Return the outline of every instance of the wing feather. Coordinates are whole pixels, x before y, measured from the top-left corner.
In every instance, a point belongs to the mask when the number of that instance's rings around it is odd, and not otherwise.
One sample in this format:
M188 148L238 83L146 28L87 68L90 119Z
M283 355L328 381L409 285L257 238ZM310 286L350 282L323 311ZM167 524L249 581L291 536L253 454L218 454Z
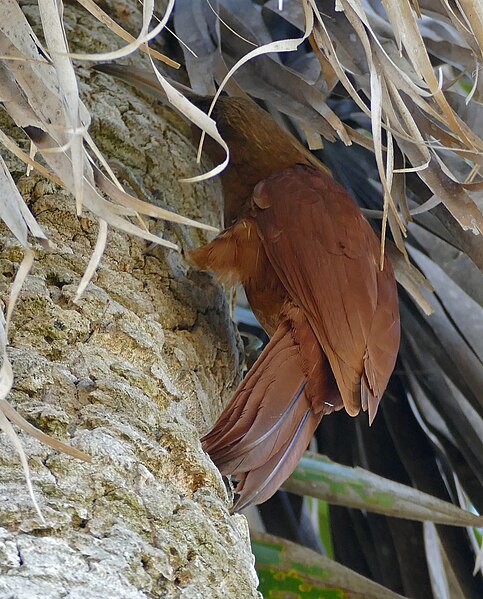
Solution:
M253 199L256 226L264 248L270 262L293 302L301 307L329 361L347 411L354 416L360 411L362 397L367 395L362 407L368 408L371 420L395 364L399 343L399 316L396 285L391 265L386 258L383 272L379 268L379 240L349 194L330 177L308 166L296 165L266 179L257 185Z

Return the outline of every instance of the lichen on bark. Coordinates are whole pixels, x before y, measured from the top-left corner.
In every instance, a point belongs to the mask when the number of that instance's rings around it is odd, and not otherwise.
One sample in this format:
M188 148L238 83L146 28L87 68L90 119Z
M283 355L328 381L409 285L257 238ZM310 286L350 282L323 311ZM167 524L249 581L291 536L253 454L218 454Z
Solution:
M3 434L0 438L0 595L36 598L238 597L257 597L256 580L245 518L228 514L230 499L218 472L201 448L198 435L209 428L239 379L239 345L222 289L210 275L193 271L178 253L161 249L148 250L146 243L111 229L107 249L94 280L79 301L74 302L75 290L94 246L98 225L88 211L77 219L72 197L36 175L20 175L23 167L10 156L5 156L35 217L55 246L49 252L37 246L35 265L22 290L11 327L9 355L16 375L10 401L24 417L47 433L65 439L94 458L90 464L57 453L24 434L20 434L29 460L35 492L47 522L43 525L35 514L15 452ZM79 71L85 101L93 117L91 133L107 158L119 161L157 202L185 215L220 226L220 194L216 181L195 186L179 183L179 177L193 174L196 153L188 138L188 129L164 108L155 106L123 85L94 74L84 66ZM22 253L5 228L0 228L0 297L4 302ZM88 22L93 40L113 39L78 6L65 6L69 39L74 47L77 33L82 41ZM163 235L186 248L204 242L203 232L163 223ZM26 6L32 22L35 8ZM135 1L125 4L138 11Z

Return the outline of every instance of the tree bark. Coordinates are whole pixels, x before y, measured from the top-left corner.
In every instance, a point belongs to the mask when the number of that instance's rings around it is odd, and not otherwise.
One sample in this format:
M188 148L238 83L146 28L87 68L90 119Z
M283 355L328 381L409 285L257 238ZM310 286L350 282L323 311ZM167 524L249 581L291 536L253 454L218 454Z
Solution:
M47 522L42 524L32 506L16 453L3 433L0 439L0 596L38 599L175 597L198 598L257 597L257 582L245 518L228 514L230 499L218 472L201 448L198 435L209 428L238 381L240 356L238 340L221 287L209 275L191 270L179 253L160 249L147 251L147 243L111 229L106 252L93 282L78 302L71 301L96 240L97 223L88 212L76 218L73 197L36 175L26 177L23 164L4 154L32 211L55 247L50 252L38 247L34 267L23 288L11 328L9 353L16 379L9 399L23 416L44 431L92 455L93 463L85 463L51 450L25 434L19 434L29 459L35 493ZM94 117L90 132L107 158L117 160L166 208L220 226L220 193L216 181L194 186L180 183L178 178L194 174L196 152L190 142L188 128L168 109L153 105L130 88L90 71L84 62L78 67L86 104ZM65 19L70 46L77 51L103 51L122 45L78 5L66 7ZM3 226L0 230L0 298L6 303L11 282L23 252ZM202 243L206 239L199 231L163 223L163 235L185 247ZM25 6L31 24L36 22L36 6ZM139 17L135 0L122 4ZM0 112L0 126L7 127L5 114ZM11 128L9 133L19 139L19 132Z

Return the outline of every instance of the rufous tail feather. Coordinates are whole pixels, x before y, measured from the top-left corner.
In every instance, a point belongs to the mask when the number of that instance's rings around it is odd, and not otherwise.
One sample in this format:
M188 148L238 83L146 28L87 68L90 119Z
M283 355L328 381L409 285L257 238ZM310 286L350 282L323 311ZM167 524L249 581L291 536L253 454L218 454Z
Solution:
M203 446L223 475L233 475L238 482L236 491L239 496L233 509L237 511L248 505L262 503L272 496L293 471L306 448L323 415L342 407L342 402L328 362L305 317L299 308L292 305L284 310L277 330L219 418L212 431L203 438Z

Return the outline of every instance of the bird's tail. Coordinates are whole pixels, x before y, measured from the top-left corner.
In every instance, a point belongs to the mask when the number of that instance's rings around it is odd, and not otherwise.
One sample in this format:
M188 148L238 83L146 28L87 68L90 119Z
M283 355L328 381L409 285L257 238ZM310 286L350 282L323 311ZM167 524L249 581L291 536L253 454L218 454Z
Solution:
M234 475L238 483L236 491L239 496L233 509L238 511L250 504L262 503L271 497L292 472L300 459L323 415L342 407L342 403L328 362L305 317L298 307L292 306L284 315L274 335L236 392L233 398L220 416L213 429L203 440L203 446L223 475Z

